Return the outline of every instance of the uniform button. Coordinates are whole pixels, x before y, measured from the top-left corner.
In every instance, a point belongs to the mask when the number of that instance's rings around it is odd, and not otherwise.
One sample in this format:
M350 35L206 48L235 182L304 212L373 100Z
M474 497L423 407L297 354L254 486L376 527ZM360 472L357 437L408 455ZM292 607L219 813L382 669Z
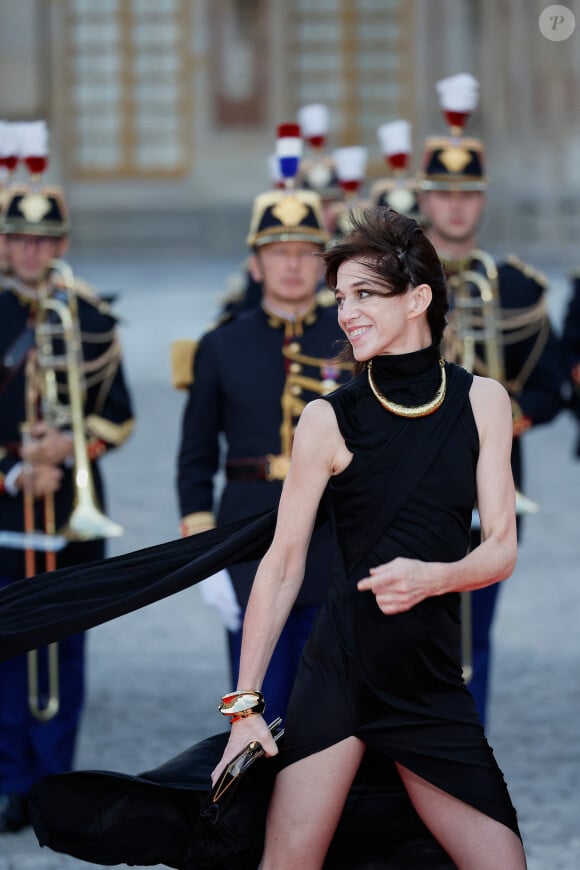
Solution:
M296 374L300 373L302 371L302 367L299 363L293 362L290 366L290 372Z
M291 342L288 347L288 350L293 353L298 353L301 349L301 345L297 342Z
M291 390L292 394L297 396L302 394L302 388L298 385L294 384L293 386L292 384Z

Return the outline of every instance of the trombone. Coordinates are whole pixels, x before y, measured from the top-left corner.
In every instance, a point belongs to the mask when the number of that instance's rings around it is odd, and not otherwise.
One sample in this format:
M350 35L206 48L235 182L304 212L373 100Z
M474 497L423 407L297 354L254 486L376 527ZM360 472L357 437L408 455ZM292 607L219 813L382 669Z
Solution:
M470 371L490 377L508 387L505 370L503 348L505 341L502 334L502 321L499 310L498 275L495 262L489 254L479 249L473 249L467 257L456 260L441 258L448 277L448 285L453 297L454 303L449 326L450 339L447 343L446 355ZM516 511L518 515L539 512L539 505L516 489ZM482 358L477 355L477 347L483 347Z
M40 673L39 650L30 650L27 655L28 705L33 716L43 723L57 716L60 706L58 644L52 643L46 647L47 661L47 681L46 692L43 696L40 687ZM38 376L36 352L32 351L27 359L25 373L25 394L26 422L21 425L22 440L24 445L32 437L31 432L35 423L38 419ZM25 539L31 540L28 536L35 535L35 511L34 496L30 479L31 467L25 463L23 494L24 520ZM42 500L44 535L55 537L55 510L53 493L44 495ZM37 572L35 549L27 542L24 549L25 560L25 578L33 577ZM56 550L46 548L44 552L44 570L51 571L56 569Z
M74 483L75 499L73 509L66 526L61 532L68 540L89 540L97 538L115 537L123 534L123 528L104 514L97 505L84 428L83 393L83 370L82 345L76 305L74 273L64 260L53 260L50 265L51 271L61 278L56 285L58 291L49 296L46 288L42 288L36 329L39 367L42 377L42 416L57 429L70 424L73 437L74 463ZM68 397L68 406L59 402L56 371L63 366L66 372L66 385ZM54 344L58 339L63 341L65 352L60 355L56 353Z
M84 382L81 334L76 304L74 275L68 263L54 259L50 264L49 281L54 274L56 278L49 291L49 282L40 286L35 332L36 348L29 354L25 374L25 394L26 422L21 426L23 442L30 437L35 423L44 418L52 428L70 427L72 432L74 465L73 478L74 490L73 509L64 528L56 531L54 495L49 493L42 498L44 533L51 538L60 537L72 541L118 536L123 533L122 527L106 516L97 505L84 428ZM28 677L28 701L31 712L39 721L47 721L57 715L60 705L58 644L54 643L47 646L47 697L40 696L40 667L38 649L27 653ZM35 536L35 511L33 491L25 467L24 502L24 535ZM28 578L37 573L34 547L27 545L25 549L25 573ZM46 572L56 569L56 556L54 549L47 547L43 549ZM65 372L66 403L60 400L57 372ZM64 350L57 348L59 342Z
M447 277L447 281L453 301L445 349L447 358L457 362L469 371L491 377L506 386L506 380L503 347L502 325L499 308L498 275L495 262L489 254L479 249L473 249L466 257L458 259L441 258ZM471 622L471 597L468 591L461 594L461 616L463 676L467 684L473 676L473 644ZM539 505L516 489L516 514L537 513ZM479 528L479 515L476 508L473 513L472 528Z

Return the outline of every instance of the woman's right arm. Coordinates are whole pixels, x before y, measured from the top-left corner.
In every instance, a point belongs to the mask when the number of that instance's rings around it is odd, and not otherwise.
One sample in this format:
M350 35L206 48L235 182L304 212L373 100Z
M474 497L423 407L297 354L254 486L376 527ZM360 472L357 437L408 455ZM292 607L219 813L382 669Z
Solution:
M255 577L244 620L238 688L244 690L259 690L278 639L298 594L303 579L307 553L320 501L330 476L336 471L336 458L345 447L331 405L323 400L315 400L306 407L296 429L289 472L284 483L273 542L260 563ZM230 739L223 756L213 775L214 780L226 763L252 740L259 739L268 755L276 754L277 748L261 715L253 715L233 723Z

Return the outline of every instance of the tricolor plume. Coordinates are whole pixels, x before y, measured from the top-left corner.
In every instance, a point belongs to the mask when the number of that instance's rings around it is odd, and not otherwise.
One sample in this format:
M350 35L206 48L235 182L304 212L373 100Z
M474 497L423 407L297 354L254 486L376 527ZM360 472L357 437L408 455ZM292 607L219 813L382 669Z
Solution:
M477 106L478 101L479 83L471 74L463 73L440 80L435 86L439 95L439 102L445 118L451 129L452 135L461 135L468 119Z
M276 154L279 164L280 174L284 180L287 187L292 187L297 174L303 149L303 143L299 124L293 123L283 123L277 128Z

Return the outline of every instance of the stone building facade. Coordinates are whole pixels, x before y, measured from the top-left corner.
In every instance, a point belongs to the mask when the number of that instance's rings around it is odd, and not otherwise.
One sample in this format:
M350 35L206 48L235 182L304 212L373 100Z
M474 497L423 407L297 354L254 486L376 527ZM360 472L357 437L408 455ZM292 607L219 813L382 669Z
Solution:
M49 178L64 184L69 194L79 240L138 242L160 237L221 248L225 237L243 242L251 197L269 184L266 159L273 148L275 124L293 118L299 105L313 101L326 103L331 111L330 147L360 143L369 149L368 181L384 173L376 135L378 124L401 117L412 121L417 162L425 134L446 132L433 87L438 78L465 70L481 81L480 105L468 129L485 140L491 184L484 238L492 249L541 249L545 255L570 259L580 232L580 26L566 41L553 41L542 35L538 22L547 0L192 0L0 0L0 118L10 120L47 119L52 136ZM576 13L577 0L567 0L567 9Z

